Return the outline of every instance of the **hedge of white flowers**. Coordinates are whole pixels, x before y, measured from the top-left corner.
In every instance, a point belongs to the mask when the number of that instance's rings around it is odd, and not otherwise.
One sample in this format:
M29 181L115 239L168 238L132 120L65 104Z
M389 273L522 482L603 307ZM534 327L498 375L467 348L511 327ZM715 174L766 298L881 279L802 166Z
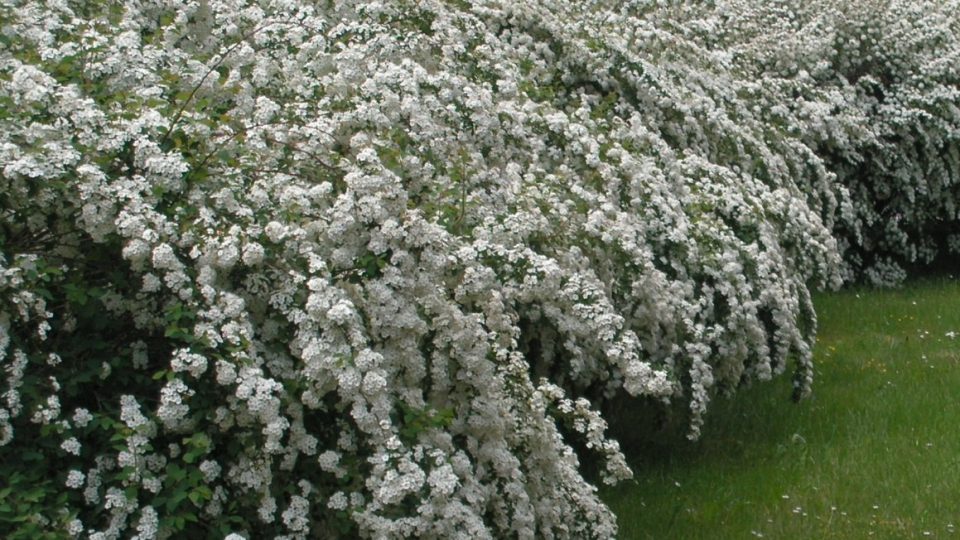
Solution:
M810 391L816 319L808 290L860 278L888 284L945 248L960 248L958 233L960 2L723 1L704 3L591 1L389 0L378 2L279 0L10 0L0 4L0 473L0 526L5 538L611 538L616 519L597 496L596 480L613 483L633 475L601 412L605 399L621 394L686 404L694 437L713 396L790 370L797 398ZM601 473L585 476L587 461Z
M960 212L960 145L960 3L953 0L939 1L872 0L861 2L815 1L809 2L741 2L717 8L715 15L723 20L723 47L733 56L742 76L758 81L766 94L760 105L771 124L782 126L812 148L849 194L854 213L835 220L833 226L845 260L844 275L847 280L860 279L879 285L897 284L910 269L924 266L940 255L960 252L957 222Z

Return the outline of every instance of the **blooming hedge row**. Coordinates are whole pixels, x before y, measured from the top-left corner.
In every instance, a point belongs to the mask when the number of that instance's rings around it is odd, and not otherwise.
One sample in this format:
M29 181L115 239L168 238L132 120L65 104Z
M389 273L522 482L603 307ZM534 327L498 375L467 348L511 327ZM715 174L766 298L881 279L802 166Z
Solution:
M865 280L880 285L897 284L909 270L930 263L940 254L960 251L957 227L960 168L960 10L960 2L899 1L840 2L820 1L779 3L756 6L754 1L718 9L718 15L728 8L751 17L727 17L724 47L737 57L744 74L768 86L769 97L761 106L771 122L799 135L849 193L854 215L837 220L833 226L845 260L844 278Z
M8 538L227 537L610 538L616 521L582 471L581 460L595 461L606 483L632 475L599 410L604 400L619 393L688 403L694 437L712 396L792 369L797 398L810 391L815 320L808 287L835 286L860 274L879 281L896 279L901 264L932 257L938 237L951 246L956 170L956 3L889 2L869 11L860 4L734 1L692 6L646 2L340 1L146 0L135 2L48 0L0 5L0 453L0 524Z

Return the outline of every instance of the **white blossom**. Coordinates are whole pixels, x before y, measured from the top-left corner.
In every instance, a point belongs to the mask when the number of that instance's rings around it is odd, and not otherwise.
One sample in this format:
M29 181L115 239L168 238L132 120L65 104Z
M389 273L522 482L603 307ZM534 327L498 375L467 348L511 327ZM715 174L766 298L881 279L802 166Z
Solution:
M75 470L69 470L65 484L69 488L77 489L83 486L85 481L85 475L81 471Z
M212 482L220 475L221 467L216 461L210 460L204 460L199 467L204 476L204 479L208 482Z
M140 511L140 516L137 522L136 530L138 534L134 537L138 540L151 540L157 537L159 522L159 518L158 514L154 508L150 506L145 506Z
M89 422L93 420L93 415L86 408L78 407L75 411L73 417L72 415L72 420L77 427L85 427Z

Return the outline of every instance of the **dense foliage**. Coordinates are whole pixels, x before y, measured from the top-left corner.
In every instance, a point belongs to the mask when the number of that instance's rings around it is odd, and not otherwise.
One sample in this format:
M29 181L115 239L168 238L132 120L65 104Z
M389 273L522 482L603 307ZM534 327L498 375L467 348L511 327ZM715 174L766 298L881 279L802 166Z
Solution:
M954 222L957 167L957 2L721 2L692 6L650 2L294 1L49 1L7 1L0 6L0 460L0 524L6 537L309 537L609 538L616 522L583 472L582 460L597 462L602 481L615 482L632 474L599 411L603 400L620 393L688 404L695 436L712 395L792 369L798 398L810 391L815 320L808 289L859 277L895 282L906 264L929 260L942 245L959 247Z

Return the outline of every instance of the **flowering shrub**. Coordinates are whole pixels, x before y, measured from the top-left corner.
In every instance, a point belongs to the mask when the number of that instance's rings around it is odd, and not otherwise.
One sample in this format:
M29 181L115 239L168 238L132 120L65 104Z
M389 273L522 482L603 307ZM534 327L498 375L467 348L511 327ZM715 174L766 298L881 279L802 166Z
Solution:
M163 538L186 534L224 538L376 537L610 538L616 522L580 469L581 459L596 460L606 483L632 475L599 410L604 399L619 393L687 403L695 436L712 395L793 369L797 397L810 390L815 319L807 286L836 286L847 273L840 252L872 253L880 201L857 166L884 168L884 151L900 140L861 128L865 118L895 119L856 100L860 86L799 74L780 78L765 71L793 53L786 45L766 51L760 30L779 15L762 6L730 4L695 8L598 2L444 2L144 1L135 3L50 1L6 2L0 9L0 367L0 441L7 487L0 488L0 521L13 537ZM903 215L916 229L945 201L928 194L929 213ZM809 90L813 105L791 109L787 96ZM820 61L815 45L793 30L812 62ZM939 130L942 124L917 113L916 124ZM844 116L836 120L824 104L835 98Z
M932 262L939 253L960 249L956 228L960 156L958 152L960 56L960 4L954 1L798 2L759 3L750 1L724 5L706 18L724 20L724 48L738 59L738 66L764 89L760 108L767 113L767 121L799 135L848 192L853 210L831 222L845 259L845 277L885 285L899 283L908 269ZM730 16L731 12L750 16Z

